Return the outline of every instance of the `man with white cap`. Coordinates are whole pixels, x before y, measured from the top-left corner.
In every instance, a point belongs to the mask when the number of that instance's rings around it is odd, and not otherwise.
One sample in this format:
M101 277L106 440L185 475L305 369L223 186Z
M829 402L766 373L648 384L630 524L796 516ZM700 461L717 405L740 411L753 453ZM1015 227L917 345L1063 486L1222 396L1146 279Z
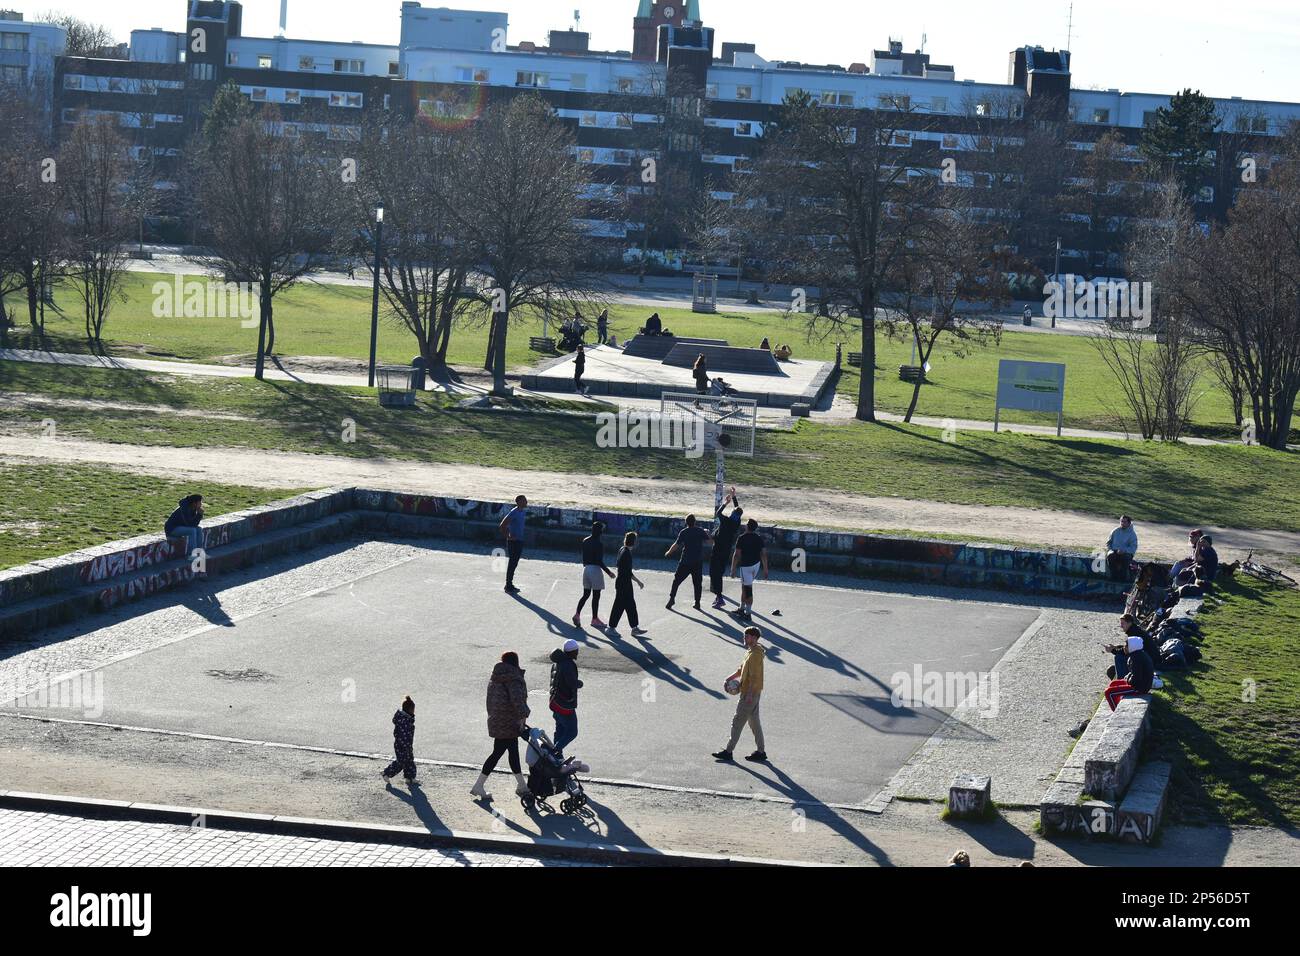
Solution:
M550 708L555 718L555 734L553 740L556 749L561 751L578 736L578 723L576 711L578 689L584 685L578 677L577 659L579 647L577 641L570 639L565 641L562 649L556 648L549 657L552 662L550 689Z

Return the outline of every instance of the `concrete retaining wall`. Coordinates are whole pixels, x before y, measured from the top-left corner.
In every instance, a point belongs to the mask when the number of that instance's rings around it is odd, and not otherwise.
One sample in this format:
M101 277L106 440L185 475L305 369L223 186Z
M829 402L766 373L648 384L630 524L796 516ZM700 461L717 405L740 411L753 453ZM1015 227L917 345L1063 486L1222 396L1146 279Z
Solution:
M814 530L763 527L773 568L789 568L798 559L807 572L900 580L1102 600L1118 597L1123 586L1091 571L1091 557L1081 554ZM323 490L206 521L208 572L220 573L359 531L380 536L438 536L501 544L497 525L513 504L365 489L344 488ZM0 572L0 639L15 639L50 625L173 587L192 578L181 539L165 539L161 534L118 541ZM666 546L684 526L682 518L532 505L525 538L531 546L573 550L596 518L605 522L611 545L633 529L649 544Z

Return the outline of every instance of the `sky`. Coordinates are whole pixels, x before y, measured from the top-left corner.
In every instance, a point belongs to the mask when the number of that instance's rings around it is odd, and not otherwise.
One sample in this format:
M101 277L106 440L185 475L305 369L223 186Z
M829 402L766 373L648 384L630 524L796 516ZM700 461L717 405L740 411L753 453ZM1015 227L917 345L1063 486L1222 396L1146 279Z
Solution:
M895 0L889 3L866 3L861 0L699 0L702 21L715 29L716 51L723 41L752 42L764 58L845 65L869 61L871 49L885 47L889 38L901 39L908 51L924 46L935 62L954 65L959 79L1005 83L1009 50L1027 44L1072 49L1074 87L1168 94L1189 86L1211 96L1300 102L1300 0L1074 0L1060 0ZM581 11L581 28L591 33L593 50L629 50L636 0L425 0L425 5L506 12L509 17L509 42L545 41L548 30L572 27L575 9ZM288 34L305 38L397 44L401 0L288 0ZM183 29L186 0L0 0L0 6L22 10L31 18L51 8L106 25L124 42L133 28ZM244 0L244 35L273 36L278 27L281 0Z

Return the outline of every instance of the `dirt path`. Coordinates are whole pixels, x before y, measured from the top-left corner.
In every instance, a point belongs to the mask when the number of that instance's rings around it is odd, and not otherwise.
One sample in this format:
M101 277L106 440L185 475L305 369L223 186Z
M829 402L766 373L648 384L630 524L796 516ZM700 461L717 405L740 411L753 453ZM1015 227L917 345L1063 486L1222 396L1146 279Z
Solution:
M535 500L552 504L671 513L708 507L711 496L705 483L566 473L523 471L467 465L340 457L236 448L174 448L20 436L0 436L0 455L6 458L105 464L147 474L270 488L291 488L360 485L450 496L508 500L522 492ZM1088 550L1105 541L1115 522L1113 517L1044 509L964 505L803 489L742 488L746 509L762 521L789 525L870 530L902 530L925 534L950 534ZM1220 555L1230 561L1249 548L1275 556L1300 554L1300 535L1279 531L1212 528ZM1144 523L1138 527L1143 555L1180 557L1187 541L1184 527Z

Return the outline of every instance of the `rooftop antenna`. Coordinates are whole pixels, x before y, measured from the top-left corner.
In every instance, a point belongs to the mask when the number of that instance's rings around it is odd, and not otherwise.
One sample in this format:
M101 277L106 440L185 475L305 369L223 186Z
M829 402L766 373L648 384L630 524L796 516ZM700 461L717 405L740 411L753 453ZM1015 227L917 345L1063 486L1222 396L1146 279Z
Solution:
M924 53L927 42L927 34L923 31L922 36L921 47L919 52Z
M1072 21L1073 1L1069 5L1068 21L1067 26L1067 39L1066 50L1070 49L1072 41Z
M576 33L580 30L580 26L581 14L579 9L574 9L574 29Z

